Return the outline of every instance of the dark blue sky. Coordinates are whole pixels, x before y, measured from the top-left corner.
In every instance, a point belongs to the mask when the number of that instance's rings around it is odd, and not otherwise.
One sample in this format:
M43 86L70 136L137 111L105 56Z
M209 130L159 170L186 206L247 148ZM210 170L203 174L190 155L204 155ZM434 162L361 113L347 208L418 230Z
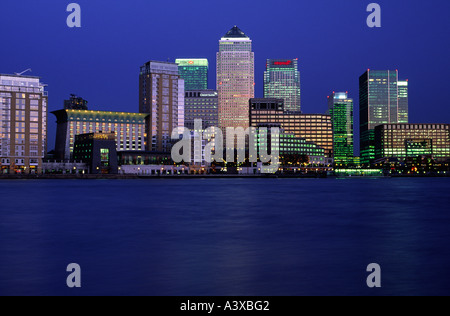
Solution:
M82 29L69 29L66 25L66 7L71 1L56 0L1 1L0 6L1 45L0 50L0 73L15 73L32 67L32 75L40 76L48 85L50 110L59 110L70 93L75 93L87 99L92 110L138 111L138 78L139 66L149 60L173 60L178 57L207 57L210 61L210 88L215 88L215 54L218 48L218 40L234 25L238 25L254 42L256 77L256 96L262 96L263 72L266 58L299 58L302 84L302 109L307 113L326 111L326 96L334 90L348 91L355 100L355 109L358 108L358 78L367 69L399 69L400 77L410 81L410 122L438 122L449 123L450 111L447 102L450 67L450 1L446 0L377 0L382 8L382 29L371 29L366 26L367 6L372 0L318 0L312 1L288 0L231 0L225 1L203 0L142 0L120 1L77 0L82 10ZM54 147L55 120L51 114L49 120L49 150Z

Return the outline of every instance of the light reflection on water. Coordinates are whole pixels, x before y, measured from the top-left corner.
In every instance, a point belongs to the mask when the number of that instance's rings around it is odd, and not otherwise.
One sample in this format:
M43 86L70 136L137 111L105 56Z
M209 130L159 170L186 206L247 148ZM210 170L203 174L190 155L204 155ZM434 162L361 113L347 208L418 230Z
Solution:
M187 179L183 180L132 180L0 181L0 294L69 295L73 294L96 295L323 295L345 294L380 295L450 294L450 274L447 269L450 263L450 248L449 179L352 179L344 180L322 179ZM74 261L82 266L82 289L72 291L66 287L66 266ZM372 290L366 287L366 266L374 261L382 266L382 289Z

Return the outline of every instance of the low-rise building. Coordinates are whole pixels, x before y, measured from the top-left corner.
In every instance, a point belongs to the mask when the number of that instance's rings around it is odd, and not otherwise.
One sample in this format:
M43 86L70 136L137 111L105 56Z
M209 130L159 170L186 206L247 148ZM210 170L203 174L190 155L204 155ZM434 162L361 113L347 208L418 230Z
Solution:
M115 138L115 133L90 133L76 136L74 148L74 161L82 161L88 165L90 174L118 174L118 162Z
M450 124L383 124L375 127L375 155L376 159L393 158L397 158L404 161L408 158L415 158L419 156L428 156L436 160L444 161L450 158Z
M117 151L145 151L145 129L146 119L149 114L100 111L80 110L66 109L52 112L57 118L57 131L55 149L55 159L66 160L73 159L73 152L75 139L76 135L91 133L100 133L98 132L108 133L115 132L116 147Z

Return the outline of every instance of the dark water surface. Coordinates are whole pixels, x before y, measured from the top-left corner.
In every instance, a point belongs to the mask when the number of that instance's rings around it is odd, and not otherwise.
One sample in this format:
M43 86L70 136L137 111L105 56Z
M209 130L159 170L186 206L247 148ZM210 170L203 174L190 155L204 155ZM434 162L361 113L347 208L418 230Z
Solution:
M289 295L450 295L450 179L208 179L167 180L80 180L0 181L0 295ZM70 289L66 287L67 265L74 262L82 266L82 289ZM366 266L374 261L382 266L382 289L368 289Z

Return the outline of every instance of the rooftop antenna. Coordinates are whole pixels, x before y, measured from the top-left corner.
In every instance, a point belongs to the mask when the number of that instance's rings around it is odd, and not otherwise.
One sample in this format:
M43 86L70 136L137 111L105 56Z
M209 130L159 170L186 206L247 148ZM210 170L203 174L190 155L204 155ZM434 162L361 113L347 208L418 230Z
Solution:
M28 68L30 69L27 69L24 71L20 73L15 73L15 75L20 76L21 76L25 73L28 72L32 72L32 69Z

